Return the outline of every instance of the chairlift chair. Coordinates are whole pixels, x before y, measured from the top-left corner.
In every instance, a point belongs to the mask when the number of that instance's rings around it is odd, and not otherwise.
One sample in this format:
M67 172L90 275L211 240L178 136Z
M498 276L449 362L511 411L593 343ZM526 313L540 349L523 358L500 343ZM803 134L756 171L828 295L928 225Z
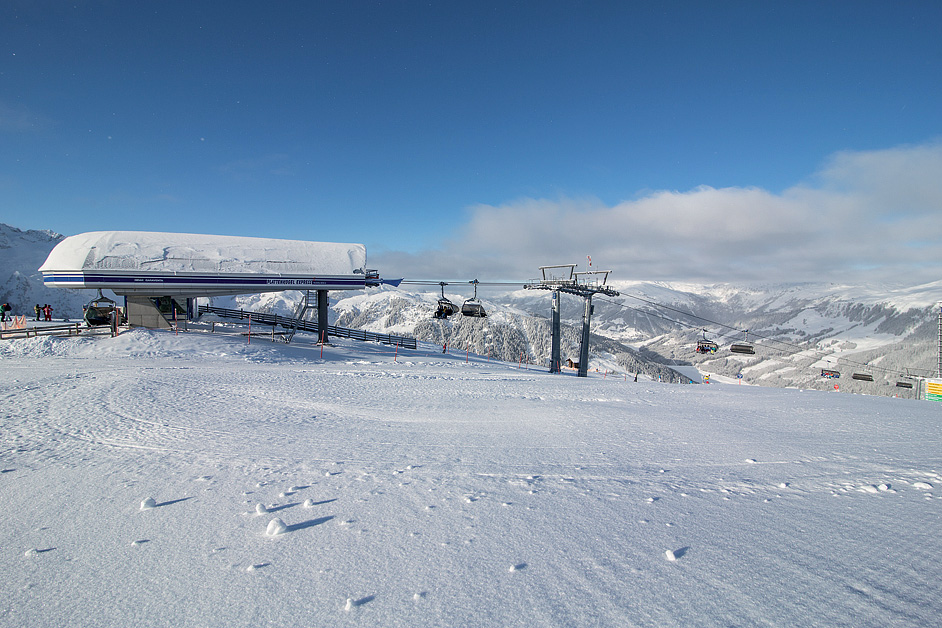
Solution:
M914 387L915 378L907 373L906 374L902 374L896 382L896 387L911 389Z
M754 346L746 341L747 340L748 330L744 330L744 343L734 343L730 345L730 350L732 353L747 354L751 355L756 353L755 352Z
M478 280L474 280L470 282L474 285L474 296L463 303L461 310L462 315L472 317L482 318L487 316L482 304L477 299L477 288Z
M862 381L873 382L873 377L870 373L862 372L856 372L852 374L852 379Z
M450 316L458 312L458 307L444 296L444 290L445 282L440 282L442 296L438 301L436 310L433 315L434 318L439 319L446 319Z
M835 379L840 378L840 372L836 370L822 369L821 372L821 377L828 379Z
M116 302L109 298L103 296L101 289L99 289L97 297L85 305L83 317L86 323L90 327L103 326L110 325L113 313L117 310L117 306Z
M707 354L715 354L718 349L718 345L714 342L709 340L705 338L706 329L703 332L703 337L697 341L696 353Z

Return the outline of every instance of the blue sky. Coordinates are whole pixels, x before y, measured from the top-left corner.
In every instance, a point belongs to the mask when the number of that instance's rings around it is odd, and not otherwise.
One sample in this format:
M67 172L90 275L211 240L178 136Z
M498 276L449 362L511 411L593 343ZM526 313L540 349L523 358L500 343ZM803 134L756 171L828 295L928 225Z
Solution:
M12 0L0 7L0 223L70 233L114 229L194 232L364 243L386 275L502 279L534 276L536 265L580 262L590 255L619 278L712 281L898 280L907 283L938 279L942 254L942 176L942 2L242 2L160 2Z

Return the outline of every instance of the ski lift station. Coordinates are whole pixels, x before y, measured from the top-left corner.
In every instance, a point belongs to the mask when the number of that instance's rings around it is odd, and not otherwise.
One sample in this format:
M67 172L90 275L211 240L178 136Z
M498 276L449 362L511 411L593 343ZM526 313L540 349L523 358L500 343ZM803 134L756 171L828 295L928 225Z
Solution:
M366 246L359 244L331 243L214 235L116 231L86 233L67 237L54 248L40 269L47 287L112 291L125 299L125 313L129 325L167 329L177 316L196 317L196 297L204 297L298 290L305 291L305 301L310 292L317 292L318 315L326 329L327 290L357 290L385 283L376 271L366 270Z

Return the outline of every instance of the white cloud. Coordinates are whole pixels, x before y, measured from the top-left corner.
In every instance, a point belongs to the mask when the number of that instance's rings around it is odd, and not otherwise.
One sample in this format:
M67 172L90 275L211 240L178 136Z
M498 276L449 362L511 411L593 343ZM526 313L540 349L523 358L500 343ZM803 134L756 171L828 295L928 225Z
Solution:
M778 195L758 188L713 188L705 186L685 192L659 191L609 207L596 199L522 199L499 206L482 205L470 208L470 218L445 247L420 254L382 254L372 262L388 276L397 275L413 278L525 279L536 275L537 266L560 263L583 263L590 254L595 266L613 270L612 279L674 280L718 282L797 281L882 282L909 284L938 280L942 271L942 143L935 143L864 152L842 152L832 156L808 183L798 184Z

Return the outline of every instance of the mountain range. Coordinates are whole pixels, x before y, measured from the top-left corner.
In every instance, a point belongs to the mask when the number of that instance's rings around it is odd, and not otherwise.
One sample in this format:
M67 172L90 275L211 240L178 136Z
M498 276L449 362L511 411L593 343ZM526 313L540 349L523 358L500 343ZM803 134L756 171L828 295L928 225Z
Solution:
M731 284L700 285L678 282L614 282L608 284L619 296L594 296L591 326L589 368L623 376L635 373L669 382L709 381L781 387L828 389L879 395L913 395L912 391L896 385L912 376L939 376L942 281L902 289L879 286L847 286L820 283L736 286ZM364 292L330 292L330 324L383 333L413 336L424 341L509 361L522 361L543 366L549 364L551 299L548 290L487 290L480 300L488 314L485 319L455 315L444 321L432 318L440 291L410 290L408 280L399 288L388 286ZM0 300L11 304L16 314L30 314L35 303L51 303L56 316L77 318L94 293L44 288L38 268L63 236L51 231L24 231L0 223ZM216 305L292 315L301 297L297 291L212 299ZM580 297L561 295L562 358L578 361L584 303ZM472 297L469 285L449 284L444 293L457 305ZM755 355L730 353L730 343L753 344ZM696 353L698 339L717 343L716 353ZM839 379L821 377L822 369L840 374Z

